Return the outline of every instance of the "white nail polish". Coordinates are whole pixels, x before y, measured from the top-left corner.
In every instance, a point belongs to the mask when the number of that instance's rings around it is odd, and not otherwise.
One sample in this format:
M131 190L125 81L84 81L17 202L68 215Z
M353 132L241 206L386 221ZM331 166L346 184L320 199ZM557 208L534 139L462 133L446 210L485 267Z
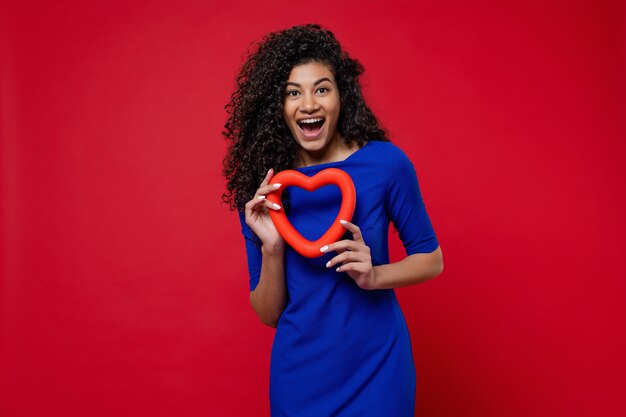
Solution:
M325 252L328 248L328 245L324 246L321 248L320 249L321 252Z
M330 268L331 261L328 261L326 264L327 269L329 266Z
M274 183L273 186L273 188L278 188L283 184L279 183Z
M347 221L343 220L340 220L340 223L343 225L347 224Z
M257 198L260 200L262 200L266 198L264 195L262 195Z
M281 206L275 203L273 203L273 207L277 209L280 209L281 207Z
M339 266L336 270L336 272L340 272L340 268Z

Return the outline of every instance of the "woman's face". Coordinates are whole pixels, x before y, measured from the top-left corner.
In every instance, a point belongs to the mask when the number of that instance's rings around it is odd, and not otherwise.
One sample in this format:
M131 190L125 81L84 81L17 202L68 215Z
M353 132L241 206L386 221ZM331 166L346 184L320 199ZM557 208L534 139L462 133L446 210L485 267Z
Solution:
M298 143L302 151L318 154L322 154L329 149L328 144L340 139L336 128L340 111L340 98L338 88L333 73L328 65L316 62L295 66L291 71L288 78L284 99L284 118L294 138Z

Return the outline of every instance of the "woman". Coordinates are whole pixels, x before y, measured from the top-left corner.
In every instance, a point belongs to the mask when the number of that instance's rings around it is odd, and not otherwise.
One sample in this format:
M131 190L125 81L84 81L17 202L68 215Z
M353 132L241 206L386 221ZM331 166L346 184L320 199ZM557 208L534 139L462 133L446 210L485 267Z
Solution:
M270 403L272 416L322 417L327 416L413 416L415 397L415 373L408 330L393 289L422 282L438 275L443 267L441 251L422 201L414 168L404 153L389 141L362 97L358 78L364 69L342 49L332 33L316 25L305 25L266 35L248 57L237 79L237 87L226 107L229 113L224 134L231 144L224 162L224 174L228 181L224 200L239 211L246 247L250 277L250 302L262 322L276 328L270 368ZM358 196L352 222L342 222L347 231L342 240L320 248L323 256L311 259L303 257L286 244L272 223L268 210L285 210L293 226L308 240L317 240L334 221L342 197L337 187L325 186L312 193L293 186L283 194L283 207L264 198L282 185L269 183L274 173L292 168L309 176L329 167L342 169L352 178ZM390 220L398 230L408 256L399 262L389 264L388 229Z

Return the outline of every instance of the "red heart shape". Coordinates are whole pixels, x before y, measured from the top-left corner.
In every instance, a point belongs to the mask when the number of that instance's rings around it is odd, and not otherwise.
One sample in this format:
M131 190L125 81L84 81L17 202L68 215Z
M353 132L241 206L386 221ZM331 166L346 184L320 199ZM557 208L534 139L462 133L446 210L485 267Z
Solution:
M282 206L281 196L284 189L289 186L297 186L309 191L313 191L323 186L333 184L338 186L342 194L342 203L338 214L335 220L328 230L317 241L310 241L304 238L291 224L283 210L269 210L270 216L277 230L286 242L302 255L309 258L315 258L324 254L319 251L321 247L337 241L346 231L345 227L339 223L340 219L351 221L356 203L356 193L353 181L345 171L335 168L327 168L313 176L309 177L295 170L286 170L276 174L269 183L282 183L281 189L267 194L267 199Z

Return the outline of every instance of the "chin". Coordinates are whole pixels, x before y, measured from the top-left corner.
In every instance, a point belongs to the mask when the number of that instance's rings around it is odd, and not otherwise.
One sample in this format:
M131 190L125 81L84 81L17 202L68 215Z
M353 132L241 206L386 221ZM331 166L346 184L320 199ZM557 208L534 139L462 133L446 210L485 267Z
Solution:
M320 151L326 147L329 142L326 138L321 138L309 141L305 140L299 140L300 147L306 151L311 152L315 152Z
M318 151L324 148L329 145L333 141L333 137L326 132L322 132L321 137L313 138L308 138L301 136L303 135L295 136L297 141L301 147L307 150L314 151Z

